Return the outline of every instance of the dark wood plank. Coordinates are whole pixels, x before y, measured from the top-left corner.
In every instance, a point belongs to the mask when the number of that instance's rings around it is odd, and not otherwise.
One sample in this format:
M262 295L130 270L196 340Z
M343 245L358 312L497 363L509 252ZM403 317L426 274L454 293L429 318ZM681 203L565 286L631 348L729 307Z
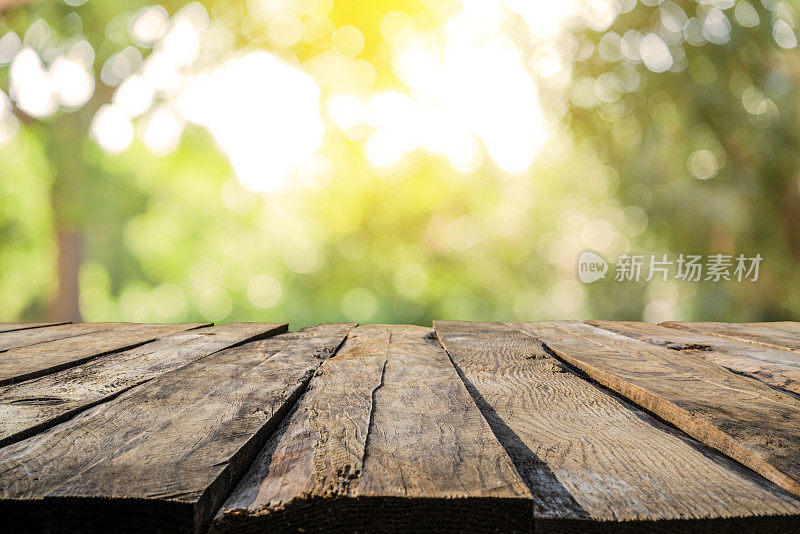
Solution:
M701 334L693 331L676 329L644 322L624 321L586 321L589 324L648 343L681 352L679 357L703 359L725 367L735 372L753 377L771 386L783 389L800 395L800 354L784 350L778 350L770 347L741 342L730 338Z
M739 375L710 362L682 357L674 351L655 346L576 321L513 323L518 329L542 341L561 359L585 373L593 379L668 421L700 441L720 451L795 494L800 496L800 402L792 396L773 389L757 380Z
M105 323L66 325L81 333L54 340L11 349L0 355L0 386L20 382L55 372L84 363L97 357L133 348L156 339L166 334L194 329L209 325L200 323L165 324ZM30 331L31 333L42 332L45 328Z
M184 366L220 350L246 342L264 338L287 331L287 323L233 323L166 335L158 340L118 354L111 358L98 358L82 365L20 383L0 387L0 447L23 439L63 421L86 409L167 372Z
M68 421L32 437L0 449L0 507L5 527L15 531L100 532L197 532L203 528L304 389L317 367L340 346L352 324L320 325L221 351L127 391L112 401L90 408Z
M800 500L724 457L674 431L652 417L582 379L545 352L540 342L507 325L494 322L481 323L434 321L436 333L492 427L530 487L536 503L537 530L591 530L605 527L609 521L643 521L642 528L681 532L706 528L709 521L729 529L752 524L742 516L772 516L763 525L800 526Z
M697 322L676 322L668 321L660 324L663 326L717 336L777 349L800 352L800 323L787 321L781 322L743 323Z
M52 322L50 323L0 323L0 333L40 328L54 326L70 324L69 322Z
M324 363L295 410L266 445L243 480L223 506L211 528L213 532L242 531L420 531L512 531L532 528L532 504L528 491L465 388L443 349L435 342L428 327L371 325L354 329L337 355Z

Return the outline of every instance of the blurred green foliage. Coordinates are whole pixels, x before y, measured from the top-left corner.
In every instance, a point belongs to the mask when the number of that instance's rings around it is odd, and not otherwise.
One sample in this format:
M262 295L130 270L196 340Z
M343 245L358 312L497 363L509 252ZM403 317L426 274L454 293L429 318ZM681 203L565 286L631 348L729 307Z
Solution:
M642 77L639 90L620 92L619 100L598 103L589 109L573 105L570 125L578 138L587 141L622 177L617 195L622 204L642 206L649 220L646 232L637 238L635 249L703 254L759 253L766 258L758 283L699 284L695 287L679 286L679 294L688 296L681 313L698 320L773 320L798 317L800 290L798 283L800 255L800 162L798 148L800 97L800 64L796 44L787 50L776 44L775 29L783 21L793 29L797 26L796 2L650 2L619 16L606 33L585 35L601 52L604 36L612 32L622 36L632 29L663 28L665 19L685 21L684 16L702 19L721 4L727 38L701 44L682 41L671 49L682 65L679 70L655 74L640 67L634 71ZM578 75L598 79L607 71L625 75L620 62L608 61L600 52L575 65ZM589 298L593 303L613 298L609 293ZM702 158L710 156L712 168L704 170ZM635 301L625 315L635 314ZM595 313L603 313L602 305L594 307Z
M115 92L100 79L101 66L116 52L135 45L146 58L150 49L135 44L127 33L131 15L147 3L91 0L78 6L48 1L10 7L1 15L0 32L23 35L36 20L46 20L54 44L82 35L94 48L95 93L85 106L34 119L20 111L17 135L0 146L0 320L35 320L58 315L59 284L68 284L58 266L59 230L80 234L79 310L86 321L289 321L294 329L311 323L348 320L429 324L432 319L498 320L563 318L739 320L791 319L800 314L800 176L798 142L800 55L776 44L775 21L796 27L795 3L751 3L761 22L752 29L737 23L735 2L620 2L615 9L625 11L599 32L574 19L555 40L569 83L553 83L534 72L551 135L527 173L509 174L484 157L484 164L469 173L457 172L446 158L417 150L389 170L374 169L365 155L365 142L328 124L319 152L331 164L330 172L264 194L248 190L237 179L227 157L208 130L189 123L176 149L156 156L138 139L123 153L107 154L88 134L93 117ZM391 68L391 53L379 30L387 12L410 14L417 29L440 33L457 2L304 2L305 35L317 35L283 47L268 23L246 18L256 2L221 0L205 5L212 18L230 30L234 49L263 48L304 68L332 47L333 30L344 25L357 26L365 40L359 58L374 69L371 91L404 87ZM764 258L758 282L614 282L612 271L606 279L587 286L577 281L576 257L583 249L597 250L613 263L617 254L761 254ZM631 31L659 34L669 46L672 67L656 73L641 59L624 59L620 44ZM726 15L728 38L692 44L664 26L666 18L705 20L713 10ZM535 56L544 44L509 29L523 55ZM9 93L9 67L0 65L0 88ZM162 3L174 15L183 2Z

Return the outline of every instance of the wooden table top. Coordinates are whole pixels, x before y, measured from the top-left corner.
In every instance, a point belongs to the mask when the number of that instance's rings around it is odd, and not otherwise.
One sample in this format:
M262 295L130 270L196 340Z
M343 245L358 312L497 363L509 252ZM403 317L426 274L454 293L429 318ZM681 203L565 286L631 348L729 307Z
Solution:
M287 324L249 323L225 324L0 324L0 530L11 532L229 532L604 531L800 532L800 322L751 323L566 321L504 323L435 321L433 326L320 324L289 333Z

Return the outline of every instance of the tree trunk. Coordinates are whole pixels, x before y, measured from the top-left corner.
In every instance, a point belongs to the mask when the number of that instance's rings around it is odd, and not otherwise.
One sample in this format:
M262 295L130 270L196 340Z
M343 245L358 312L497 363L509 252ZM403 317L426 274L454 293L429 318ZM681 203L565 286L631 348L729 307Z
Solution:
M84 253L84 234L87 218L91 217L90 204L87 198L89 191L87 180L88 172L81 153L81 146L93 112L85 107L74 113L64 113L47 125L47 131L43 133L48 141L47 148L54 179L51 188L51 203L53 211L54 230L57 246L56 274L58 278L57 291L48 308L48 320L81 322L79 275Z
M79 273L83 255L83 237L80 232L62 226L57 223L56 234L58 251L57 260L58 290L54 298L51 302L48 314L48 319L54 321L66 321L81 322L79 302L80 291L79 286Z

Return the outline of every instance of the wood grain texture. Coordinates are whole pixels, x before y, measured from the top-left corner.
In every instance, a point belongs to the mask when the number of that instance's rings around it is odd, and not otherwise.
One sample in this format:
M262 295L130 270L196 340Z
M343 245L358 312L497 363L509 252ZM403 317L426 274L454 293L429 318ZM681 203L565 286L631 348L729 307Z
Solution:
M800 323L787 321L779 322L745 323L693 322L676 322L668 321L660 324L663 326L721 337L782 350L789 350L795 352L800 352Z
M470 397L443 349L433 340L429 327L368 325L354 329L338 354L323 364L296 408L256 459L250 471L223 506L212 525L212 532L302 531L413 531L428 530L512 531L532 528L532 504L528 490Z
M643 530L681 531L706 529L709 519L721 527L734 528L743 526L742 515L773 516L787 526L800 526L800 501L784 491L698 443L690 440L643 412L600 389L568 370L556 359L546 353L540 342L507 325L499 323L434 322L436 333L501 443L505 446L534 495L538 530L603 529L611 521L637 521Z
M70 336L11 349L0 355L0 386L16 383L52 373L84 363L97 357L133 348L156 339L161 336L171 333L195 329L209 325L201 323L163 324L109 323L84 323L63 326L77 333ZM8 334L28 334L32 336L50 328L44 328L29 331L13 332Z
M731 457L796 495L800 495L800 403L791 395L777 391L756 380L733 373L721 366L698 359L681 357L678 353L576 321L532 323L513 323L518 329L542 341L560 358L595 380L678 427L691 436Z
M33 329L52 326L63 325L70 324L67 322L53 322L49 323L0 323L0 333Z
M220 351L123 393L114 400L89 409L71 419L37 435L0 449L0 509L5 527L15 531L102 532L199 532L234 486L305 387L318 365L338 348L352 324L321 325Z
M76 324L68 323L64 323L27 330L11 330L0 334L0 352L6 351L11 349L30 346L38 344L92 333L107 330L120 323L80 323Z
M0 387L0 447L23 439L63 421L82 411L162 374L184 366L220 350L249 341L265 338L286 331L288 324L252 323L234 323L167 335L158 340L118 354L111 358L100 358L72 368L16 384Z
M634 339L680 352L675 358L697 358L709 361L722 366L734 372L753 377L771 386L789 391L800 395L800 353L774 349L770 347L741 342L730 338L720 337L643 322L625 321L587 321L587 323Z
M104 323L61 323L50 326L44 326L34 329L16 330L0 333L0 352L17 348L28 347L44 343L106 331L121 327L128 327L141 323L129 323L108 322Z

